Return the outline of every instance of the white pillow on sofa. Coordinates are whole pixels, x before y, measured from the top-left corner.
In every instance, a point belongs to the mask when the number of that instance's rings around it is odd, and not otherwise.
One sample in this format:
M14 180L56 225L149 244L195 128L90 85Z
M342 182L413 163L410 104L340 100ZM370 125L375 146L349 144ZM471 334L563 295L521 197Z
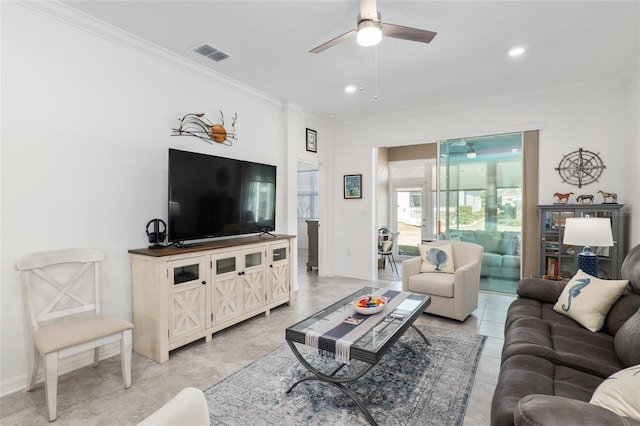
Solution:
M590 403L607 409L619 415L629 417L640 421L640 364L617 372L606 379L597 387L592 396Z
M554 306L554 311L567 316L571 318L592 332L596 332L600 330L604 324L605 318L611 307L618 299L623 294L628 283L628 280L603 280L592 276L580 270L576 274L566 286Z
M454 262L452 244L444 244L440 245L430 244L418 244L418 247L422 261L421 272L431 272L454 273L455 269Z

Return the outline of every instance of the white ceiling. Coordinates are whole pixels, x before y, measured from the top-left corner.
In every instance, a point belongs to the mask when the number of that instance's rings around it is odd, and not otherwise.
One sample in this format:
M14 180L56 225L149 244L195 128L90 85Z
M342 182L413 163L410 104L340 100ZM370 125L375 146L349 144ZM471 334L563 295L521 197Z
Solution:
M621 78L621 72L637 57L640 44L640 1L379 1L378 9L384 22L436 31L439 35L429 44L386 38L376 47L360 47L353 38L320 54L310 54L309 50L355 27L359 9L357 1L247 1L66 1L68 5L262 91L299 105L309 112L340 121L376 116L421 108L430 108L517 94L594 84ZM230 55L229 59L216 63L193 52L192 48L203 41ZM507 57L505 50L516 43L528 47L525 55L516 59ZM350 95L344 93L343 87L351 82L365 89Z

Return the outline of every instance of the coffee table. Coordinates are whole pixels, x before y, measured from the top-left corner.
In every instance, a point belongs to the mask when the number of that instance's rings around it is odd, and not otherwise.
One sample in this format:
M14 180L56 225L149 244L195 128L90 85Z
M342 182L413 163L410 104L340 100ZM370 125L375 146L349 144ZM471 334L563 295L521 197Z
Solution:
M369 410L357 395L346 384L356 381L363 376L376 365L390 348L404 333L409 328L413 328L429 346L429 340L413 323L431 303L430 296L369 287L365 287L286 329L286 340L297 359L311 374L295 382L287 391L288 394L300 383L311 380L316 380L327 383L339 389L356 403L371 425L377 425ZM327 356L332 356L337 352L342 352L334 371L325 373L316 368L301 354L296 345L308 345L311 340L319 341L318 346L311 345ZM391 298L382 312L369 316L355 313L352 303L356 298L377 295ZM339 336L347 327L365 327L354 333L360 336L348 345L348 354L346 358L342 350L336 351L335 347L342 347L345 339L332 337L337 335L335 329L340 331ZM363 368L346 377L337 375L350 360L363 361ZM317 335L319 329L323 333L328 327L332 329L318 339L310 339L310 335ZM350 316L349 324L343 322Z

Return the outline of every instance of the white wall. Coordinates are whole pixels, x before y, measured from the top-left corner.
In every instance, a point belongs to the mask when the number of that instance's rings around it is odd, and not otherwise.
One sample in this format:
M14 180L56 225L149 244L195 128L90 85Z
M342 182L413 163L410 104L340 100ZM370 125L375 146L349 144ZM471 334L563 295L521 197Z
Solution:
M372 147L407 145L442 139L536 129L540 129L540 171L539 204L554 203L553 192L594 193L599 203L597 189L618 193L618 200L621 204L632 198L624 186L625 148L625 94L622 82L612 82L593 87L526 95L446 108L391 115L381 118L336 126L333 162L336 177L351 173L363 173L363 200L343 200L340 191L336 189L334 217L335 228L333 236L335 243L334 258L336 275L366 278L376 277L374 230L377 224L374 217L375 165L372 161ZM581 148L600 153L606 168L599 182L580 189L563 183L555 170L563 155Z
M16 259L25 254L43 250L72 247L100 247L108 253L103 272L103 304L105 313L131 319L130 264L127 249L147 246L144 226L150 218L166 218L167 194L167 151L170 147L278 165L278 186L277 233L295 232L295 213L291 230L285 205L290 205L287 176L290 171L285 143L304 143L288 135L281 101L239 85L215 78L208 71L193 64L184 66L125 43L109 41L111 34L64 23L41 12L40 5L25 6L10 2L2 2L2 99L1 322L1 393L22 388L26 385L26 360L28 332L24 315L19 277L13 266ZM208 144L196 138L169 136L179 117L190 112L204 112L215 121L220 108L229 117L238 112L237 131L240 139L231 147ZM61 364L62 371L84 360Z
M329 204L326 199L327 187L331 174L331 168L326 166L326 158L331 154L331 143L332 137L331 126L325 121L308 113L301 107L290 102L285 102L284 126L286 138L287 178L288 191L290 195L290 201L284 208L287 212L287 234L296 235L294 255L297 255L297 247L308 248L306 222L298 223L297 218L297 178L298 164L303 163L307 165L313 164L319 173L319 198L318 219L323 220L328 214ZM319 263L318 274L322 276L332 275L332 265L329 258L324 254L327 249L326 244L326 231L331 228L329 224L325 224L319 230ZM314 129L317 133L317 152L306 151L306 128ZM297 262L294 262L294 276L297 276ZM298 290L297 281L293 289Z

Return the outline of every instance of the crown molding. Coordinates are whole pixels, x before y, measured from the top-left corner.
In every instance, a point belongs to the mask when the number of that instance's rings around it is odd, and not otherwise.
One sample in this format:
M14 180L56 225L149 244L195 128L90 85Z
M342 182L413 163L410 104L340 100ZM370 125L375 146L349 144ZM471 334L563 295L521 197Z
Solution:
M459 102L454 102L416 109L400 111L382 116L369 117L353 120L337 122L335 127L342 127L351 126L355 124L367 124L373 122L378 122L383 119L385 120L402 118L442 111L453 110L463 108L479 106L492 103L505 102L522 99L566 93L576 92L601 87L613 87L620 86L624 83L620 77L615 77L602 80L585 83L550 87L527 91L514 92L506 94L480 98L464 100Z
M28 0L18 0L17 3L56 20L69 25L122 47L165 64L185 71L205 79L212 80L235 88L276 106L282 107L283 100L255 88L188 59L137 36L82 12L57 0L38 1Z

